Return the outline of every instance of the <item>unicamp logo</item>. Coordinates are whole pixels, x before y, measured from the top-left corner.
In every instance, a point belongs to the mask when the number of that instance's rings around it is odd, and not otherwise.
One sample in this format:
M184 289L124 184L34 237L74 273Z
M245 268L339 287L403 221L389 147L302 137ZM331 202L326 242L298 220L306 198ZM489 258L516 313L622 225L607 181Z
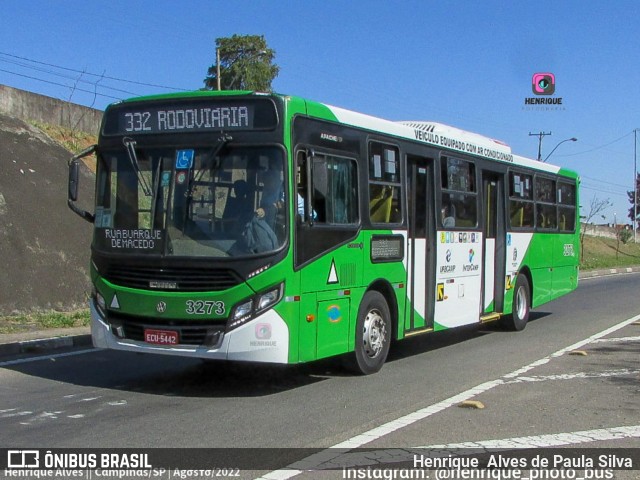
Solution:
M547 111L554 110L564 110L563 98L555 96L556 88L556 77L553 73L547 72L533 73L531 84L531 88L536 97L525 97L523 110Z

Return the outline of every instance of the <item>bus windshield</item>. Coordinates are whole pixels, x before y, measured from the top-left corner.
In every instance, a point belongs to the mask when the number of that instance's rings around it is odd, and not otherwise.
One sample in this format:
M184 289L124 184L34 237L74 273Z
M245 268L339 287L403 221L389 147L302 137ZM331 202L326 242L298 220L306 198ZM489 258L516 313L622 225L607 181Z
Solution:
M98 164L94 247L104 252L159 255L166 256L229 257L256 255L276 250L282 246L287 236L285 212L285 175L282 149L275 147L250 147L214 146L206 148L177 148L140 147L131 142L123 150L102 152Z

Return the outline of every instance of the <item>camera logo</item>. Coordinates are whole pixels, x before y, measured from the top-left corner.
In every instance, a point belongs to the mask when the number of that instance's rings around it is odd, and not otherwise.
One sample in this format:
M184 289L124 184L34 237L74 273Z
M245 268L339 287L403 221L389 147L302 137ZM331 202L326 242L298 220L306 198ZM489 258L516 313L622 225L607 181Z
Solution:
M551 73L535 73L532 78L532 90L534 94L539 95L553 95L555 92L555 75Z
M8 468L39 468L39 450L8 450L7 455L7 464Z
M256 325L255 330L255 335L256 339L265 340L267 340L271 338L272 334L271 325L266 323L261 323Z

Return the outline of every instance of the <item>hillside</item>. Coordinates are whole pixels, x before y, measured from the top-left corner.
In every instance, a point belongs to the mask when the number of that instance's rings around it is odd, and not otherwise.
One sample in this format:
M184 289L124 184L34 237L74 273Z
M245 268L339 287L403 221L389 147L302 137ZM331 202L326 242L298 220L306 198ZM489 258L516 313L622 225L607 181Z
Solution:
M613 239L586 235L584 238L584 257L581 263L581 269L587 270L592 269L622 267L636 265L640 265L640 243L634 244L632 239L626 245Z
M8 315L20 312L39 310L69 310L86 306L86 298L90 290L88 273L91 226L70 211L67 206L67 165L70 155L68 151L53 141L41 131L17 119L0 114L0 256L2 263L0 270L0 315ZM93 195L93 174L85 168L81 180L81 197L90 201Z

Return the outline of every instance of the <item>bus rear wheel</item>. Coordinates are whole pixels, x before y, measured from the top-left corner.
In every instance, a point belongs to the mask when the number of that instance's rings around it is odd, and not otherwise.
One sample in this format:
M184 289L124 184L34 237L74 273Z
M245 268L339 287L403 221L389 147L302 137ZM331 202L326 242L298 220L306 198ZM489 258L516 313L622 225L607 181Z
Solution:
M502 324L506 329L514 331L519 331L524 329L528 321L529 317L531 301L531 292L529 283L527 278L524 274L519 274L516 279L512 309L512 314L503 318Z
M358 314L355 336L355 350L352 354L347 364L348 368L356 373L366 375L378 372L382 367L386 360L390 347L392 331L391 322L391 317L388 305L383 295L376 291L369 291L363 297Z

